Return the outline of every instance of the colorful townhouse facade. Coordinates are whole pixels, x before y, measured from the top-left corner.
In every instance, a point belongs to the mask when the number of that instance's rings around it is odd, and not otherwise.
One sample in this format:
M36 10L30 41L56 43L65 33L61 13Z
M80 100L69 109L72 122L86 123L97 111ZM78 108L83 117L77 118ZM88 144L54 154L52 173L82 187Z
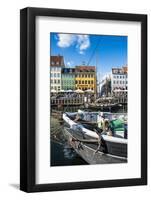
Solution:
M74 91L75 90L80 90L85 91L90 90L94 92L95 93L97 93L97 82L96 67L94 66L86 66L84 65L80 66L76 66L72 68L66 67L64 61L64 57L60 55L56 55L58 56L50 56L50 83L51 91L59 92L61 90L67 91L70 90ZM116 67L112 68L111 79L111 94L115 94L118 92L120 96L120 94L125 93L127 94L128 84L128 67L126 66L120 68Z
M62 83L61 76L62 68L66 67L65 66L64 64L64 60L63 56L57 55L59 56L50 56L50 83L51 91L53 90L57 92L59 92L62 88Z
M75 89L75 68L62 68L61 76L62 82L62 90L70 90L74 91Z
M128 89L128 67L126 66L119 68L112 68L111 81L111 89L112 93L119 92L121 91L122 93L122 91L126 93Z
M76 90L84 90L82 91L90 90L94 91L95 94L96 92L96 67L94 66L76 66L75 69L75 86Z
M84 66L86 65L81 66L77 66L72 68L66 67L64 61L64 57L60 55L56 55L58 56L50 56L50 85L51 91L59 92L61 90L67 91L68 90L73 90L71 91L77 90L81 90L83 91L90 90L96 93L97 82L96 75L96 67L94 66Z

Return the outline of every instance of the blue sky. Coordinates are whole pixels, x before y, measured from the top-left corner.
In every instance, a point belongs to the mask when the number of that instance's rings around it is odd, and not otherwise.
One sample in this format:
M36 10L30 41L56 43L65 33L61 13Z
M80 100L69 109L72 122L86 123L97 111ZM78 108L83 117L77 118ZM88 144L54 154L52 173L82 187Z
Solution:
M97 64L97 71L99 75L102 79L105 75L111 72L111 68L114 67L119 67L127 65L127 36L122 36L100 35L89 35L77 34L55 33L50 33L50 55L57 55L59 54L64 56L65 64L69 67L73 67L77 65L82 65L83 63L96 66L96 62Z

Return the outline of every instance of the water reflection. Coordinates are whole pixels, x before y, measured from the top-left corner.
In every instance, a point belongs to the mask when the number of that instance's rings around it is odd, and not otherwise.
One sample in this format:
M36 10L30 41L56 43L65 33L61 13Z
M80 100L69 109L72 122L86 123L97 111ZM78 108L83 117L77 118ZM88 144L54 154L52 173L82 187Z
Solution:
M54 141L52 141L51 144L51 166L62 166L79 165L83 165L87 164L82 158L78 156L76 152L71 148L69 148L66 144L62 145Z

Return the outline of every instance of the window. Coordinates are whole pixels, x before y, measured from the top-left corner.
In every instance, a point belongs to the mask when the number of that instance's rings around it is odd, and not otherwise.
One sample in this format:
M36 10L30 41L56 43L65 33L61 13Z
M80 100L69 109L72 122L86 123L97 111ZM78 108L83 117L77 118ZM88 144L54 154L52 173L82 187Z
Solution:
M93 84L93 80L91 80L91 84Z
M54 73L54 77L56 77L56 73Z
M94 76L92 73L91 75L92 79Z
M87 80L86 79L85 84L87 84Z
M84 84L84 81L82 81L82 84Z
M58 80L58 84L60 84L60 80Z
M57 76L60 77L60 74L58 72Z
M53 80L51 78L51 84L53 84Z
M56 84L56 80L54 80L55 85Z
M88 84L90 84L90 81L88 81Z
M79 84L81 84L81 81L79 81Z

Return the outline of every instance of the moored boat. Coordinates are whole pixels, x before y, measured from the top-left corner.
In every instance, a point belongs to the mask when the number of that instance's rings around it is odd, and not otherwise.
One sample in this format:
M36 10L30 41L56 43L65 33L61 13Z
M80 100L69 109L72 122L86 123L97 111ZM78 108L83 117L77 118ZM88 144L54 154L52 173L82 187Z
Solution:
M127 158L111 154L110 153L106 151L106 147L101 145L100 147L99 142L99 140L91 138L83 139L81 137L81 139L77 136L77 132L74 132L74 130L69 128L64 127L64 135L70 145L88 164L100 164L119 163L125 163L127 162Z
M72 140L72 144L80 142L80 146L81 144L85 150L91 148L91 153L97 152L99 155L96 160L92 161L98 163L105 162L105 161L99 161L98 157L99 158L101 159L101 155L103 155L103 159L105 157L106 163L107 162L111 163L111 159L113 162L113 158L118 162L126 162L127 160L127 131L126 127L119 128L119 130L114 131L114 133L112 136L108 131L104 131L99 128L98 129L96 118L98 114L99 113L93 112L82 112L81 110L80 114L85 114L84 118L77 121L76 117L79 112L77 113L64 113L63 115L63 119L66 125L65 129L66 135L70 136L68 139ZM115 114L109 113L104 113L105 116L113 123L112 117L114 116L115 119ZM77 152L82 156L82 158L85 153L76 149ZM118 117L122 117L119 115L118 113ZM72 147L74 148L74 144ZM106 154L107 156L106 158L105 156ZM108 157L112 157L112 159L110 158Z

